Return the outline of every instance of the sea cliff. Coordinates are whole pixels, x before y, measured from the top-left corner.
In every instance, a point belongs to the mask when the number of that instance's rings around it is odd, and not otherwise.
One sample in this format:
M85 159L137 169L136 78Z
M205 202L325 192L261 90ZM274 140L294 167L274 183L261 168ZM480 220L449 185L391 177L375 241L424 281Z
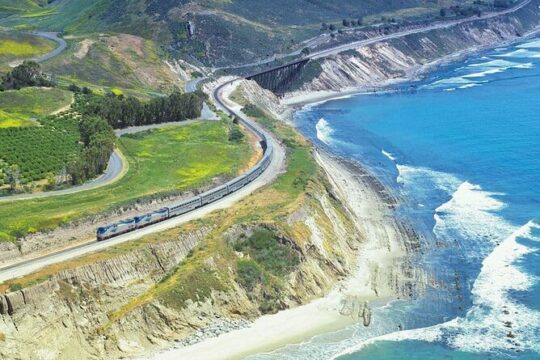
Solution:
M304 77L302 85L287 94L283 103L290 104L307 102L353 92L377 90L393 84L417 79L440 64L451 62L468 54L508 43L538 32L540 25L540 1L532 0L528 4L514 12L498 16L407 35L364 46L322 59L316 60Z

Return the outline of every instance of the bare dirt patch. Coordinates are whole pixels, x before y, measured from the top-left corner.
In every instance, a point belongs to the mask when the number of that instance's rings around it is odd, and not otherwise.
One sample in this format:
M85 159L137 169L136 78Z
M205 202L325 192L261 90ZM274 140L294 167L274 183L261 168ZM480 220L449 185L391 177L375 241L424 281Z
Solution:
M73 55L78 59L83 59L88 53L91 47L91 46L96 42L90 39L84 39L84 40L80 42L80 47L76 53Z

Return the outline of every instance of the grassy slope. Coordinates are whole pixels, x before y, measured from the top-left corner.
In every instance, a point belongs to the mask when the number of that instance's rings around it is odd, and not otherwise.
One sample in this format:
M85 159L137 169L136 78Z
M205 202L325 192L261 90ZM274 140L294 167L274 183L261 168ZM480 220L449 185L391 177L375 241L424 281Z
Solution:
M193 56L208 64L220 65L244 63L272 53L289 51L298 42L318 34L322 22L333 23L341 27L341 19L364 17L366 23L379 23L383 14L386 18L407 19L431 19L438 15L439 8L436 4L422 0L385 1L375 0L365 0L360 3L356 0L343 0L336 3L325 1L285 0L268 1L252 0L196 0L188 1L166 0L140 0L124 1L100 0L91 2L84 0L56 0L43 11L29 10L23 15L14 11L12 16L0 21L0 25L44 28L74 34L80 34L111 31L129 33L154 40L177 56L189 57ZM191 40L186 34L186 24L189 18L195 23L197 35ZM471 4L474 0L449 0L445 4ZM33 12L33 17L27 17Z
M100 89L104 87L108 89L119 88L128 95L138 95L170 90L174 84L181 85L174 74L158 55L158 50L153 41L130 35L113 35L111 36L93 36L68 40L68 49L57 57L43 64L44 71L55 74L58 81L62 84L74 83L96 89Z
M229 125L223 122L193 123L182 127L168 127L146 134L122 138L120 146L129 161L130 167L128 172L120 181L102 188L71 195L14 202L0 202L0 239L9 240L26 233L55 227L86 215L90 215L105 211L120 205L132 202L139 198L165 192L176 192L199 186L217 176L224 175L236 175L238 171L249 159L251 151L248 143L235 144L228 141L227 129Z
M109 316L110 322L103 327L106 329L131 311L158 298L172 308L183 309L186 300L203 301L214 291L226 291L233 288L230 270L243 265L238 259L234 249L223 239L222 234L234 224L266 224L277 227L287 236L300 243L305 235L305 231L287 225L287 217L312 200L306 193L311 190L318 189L322 186L320 174L311 153L310 145L290 127L263 116L256 119L264 124L287 144L288 160L286 173L282 175L271 185L257 192L229 209L213 213L204 220L205 224L212 224L215 229L206 241L202 244L176 269L159 283L142 295L127 303ZM263 286L268 298L261 300L261 309L282 295L279 290L283 285L284 277L279 275L277 271L269 271L263 262L253 259L249 262L263 272L266 280ZM162 233L146 237L141 241L164 241L177 238L178 233L186 229L178 228ZM321 218L321 224L329 220ZM269 307L270 312L276 309ZM215 264L211 268L208 264Z
M16 60L20 60L32 58L49 52L55 49L57 46L56 42L27 34L12 32L0 31L0 72L5 72L9 70L9 63Z
M48 115L59 109L63 108L69 105L73 98L72 93L68 91L56 88L47 89L37 88L23 88L25 89L0 92L0 128L23 126L28 126L34 124L32 118Z

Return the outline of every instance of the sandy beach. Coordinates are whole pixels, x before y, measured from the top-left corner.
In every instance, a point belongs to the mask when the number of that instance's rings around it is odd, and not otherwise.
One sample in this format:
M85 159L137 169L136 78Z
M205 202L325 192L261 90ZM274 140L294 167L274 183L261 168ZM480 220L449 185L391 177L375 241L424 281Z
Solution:
M315 155L317 161L327 173L337 195L342 201L347 200L351 214L355 219L358 232L362 234L363 241L358 246L358 256L357 271L344 281L338 284L327 296L305 305L260 317L248 327L230 332L186 347L174 348L152 354L149 358L157 360L181 359L238 359L258 353L270 352L286 345L299 343L319 334L338 330L350 325L365 321L361 308L371 301L381 304L402 296L402 289L394 284L404 283L399 277L400 271L396 271L401 264L411 237L404 227L393 218L392 211L395 201L377 179L358 165L336 158L322 151L317 151Z

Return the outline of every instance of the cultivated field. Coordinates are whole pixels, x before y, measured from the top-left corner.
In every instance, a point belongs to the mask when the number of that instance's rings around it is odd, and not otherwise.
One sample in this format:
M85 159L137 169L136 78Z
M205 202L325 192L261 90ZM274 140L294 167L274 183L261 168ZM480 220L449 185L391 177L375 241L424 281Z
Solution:
M67 117L52 117L42 118L37 126L0 128L0 188L8 185L7 168L15 164L19 170L19 184L23 185L34 181L43 179L50 173L57 174L72 159L78 155L81 147L79 143L80 134L77 120Z
M12 202L0 202L0 241L12 241L16 238L40 230L51 229L79 218L96 214L124 205L128 205L143 197L151 197L166 193L176 193L201 186L218 176L234 176L250 159L252 151L247 141L235 142L229 141L228 129L231 125L224 122L209 122L169 127L149 132L132 135L121 138L119 146L128 159L129 169L126 175L114 184L97 189L69 195Z

